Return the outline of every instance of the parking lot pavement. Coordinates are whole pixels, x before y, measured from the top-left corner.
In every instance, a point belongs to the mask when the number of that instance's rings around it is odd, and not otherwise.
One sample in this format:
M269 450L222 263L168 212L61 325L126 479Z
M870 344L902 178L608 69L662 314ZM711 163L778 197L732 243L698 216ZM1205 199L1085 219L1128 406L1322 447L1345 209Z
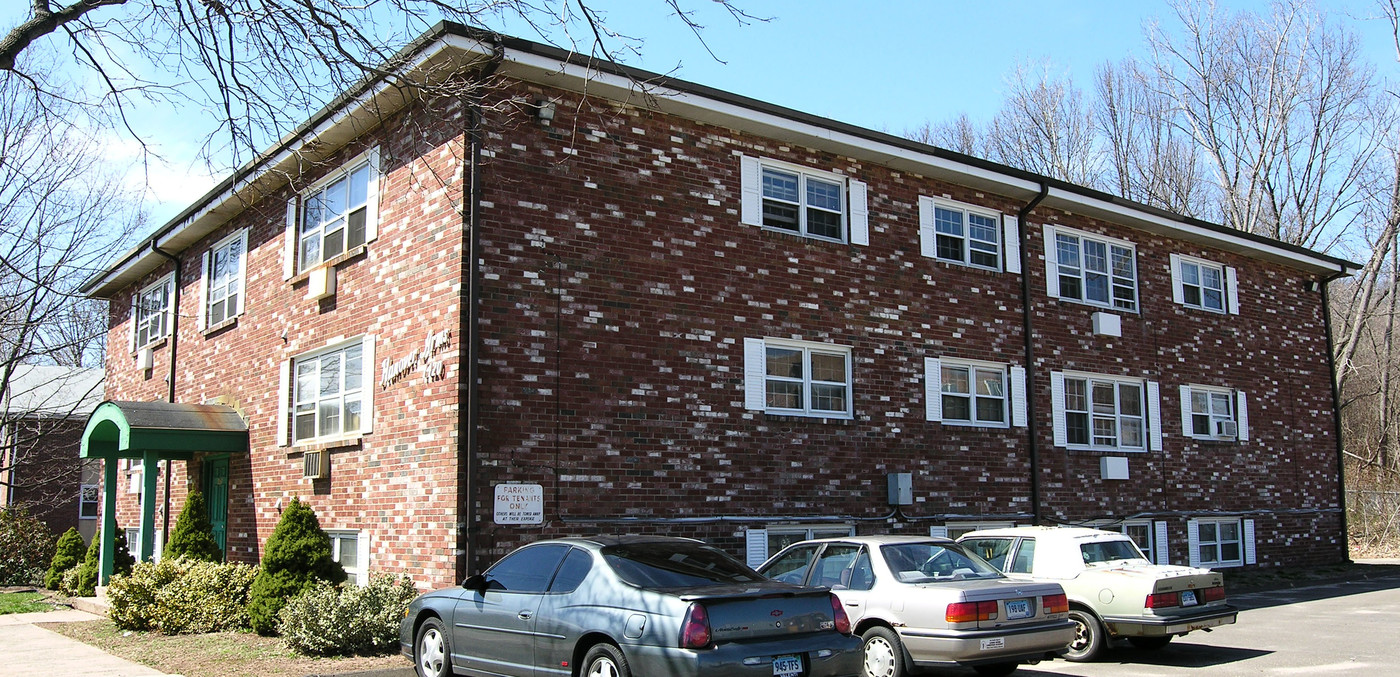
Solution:
M0 643L0 677L15 677L39 675L78 675L102 677L136 677L165 675L159 671L109 654L97 648L37 626L35 623L96 621L99 617L82 611L64 609L51 612L0 615L0 636L5 637Z

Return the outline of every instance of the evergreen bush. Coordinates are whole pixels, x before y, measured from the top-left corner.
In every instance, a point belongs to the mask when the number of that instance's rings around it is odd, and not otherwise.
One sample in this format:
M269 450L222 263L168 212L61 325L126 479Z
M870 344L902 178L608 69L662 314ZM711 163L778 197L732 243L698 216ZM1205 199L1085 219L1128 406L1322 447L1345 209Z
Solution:
M65 575L62 591L71 596L89 597L95 595L100 571L100 556L101 532L100 527L88 547L83 562L68 573L72 576ZM127 544L124 531L118 530L114 548L115 552L113 574L130 574L134 559L127 550Z
M81 534L76 527L71 527L59 538L44 580L45 587L51 590L60 590L64 574L71 569L78 565L85 555L86 544Z
M184 506L177 520L175 528L163 553L163 558L172 558L182 556L202 561L215 562L223 562L223 552L215 541L204 498L198 490L189 493Z
M386 575L372 577L367 587L333 585L318 582L310 586L300 595L288 601L279 614L278 630L290 648L302 654L318 656L389 653L398 647L399 626L405 609L418 593L410 580Z
M55 537L44 523L31 515L24 506L8 506L0 508L0 585L36 585L43 582L44 574L55 553Z
M252 628L261 635L271 635L277 632L278 614L287 601L296 596L317 580L335 584L343 582L346 578L344 570L332 557L330 539L320 526L314 510L295 497L283 514L272 535L265 544L261 567L250 592L248 610Z

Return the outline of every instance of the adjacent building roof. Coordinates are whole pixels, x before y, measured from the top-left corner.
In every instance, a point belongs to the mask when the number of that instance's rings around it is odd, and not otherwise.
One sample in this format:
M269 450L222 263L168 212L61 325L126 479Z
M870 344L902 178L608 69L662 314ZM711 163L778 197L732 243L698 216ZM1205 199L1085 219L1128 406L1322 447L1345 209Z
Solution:
M7 389L0 396L0 401L7 416L84 418L90 414L104 396L104 370L99 368L81 368L60 366L19 364L14 367Z
M1359 264L1280 241L1177 214L1075 184L697 84L571 52L548 45L441 21L390 60L405 83L440 78L443 73L499 61L498 75L592 95L868 161L897 169L1028 201L1044 191L1045 205L1289 266L1323 276L1358 272ZM239 169L112 265L86 282L83 291L93 297L108 298L166 262L153 248L174 252L184 249L284 184L310 161L323 158L376 126L382 118L412 102L412 91L375 76L344 94L255 160ZM646 91L640 93L638 83L646 83Z

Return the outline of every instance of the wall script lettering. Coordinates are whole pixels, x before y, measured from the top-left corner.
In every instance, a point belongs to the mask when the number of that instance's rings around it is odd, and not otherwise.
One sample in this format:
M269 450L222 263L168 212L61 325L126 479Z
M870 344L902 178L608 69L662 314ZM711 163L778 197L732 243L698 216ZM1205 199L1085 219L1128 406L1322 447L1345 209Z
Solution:
M414 350L407 355L396 360L385 358L381 364L381 375L380 384L381 388L387 388L403 379L410 371L417 370L423 377L425 383L440 380L446 371L442 361L434 358L450 346L451 330L443 330L439 332L428 334L421 347Z

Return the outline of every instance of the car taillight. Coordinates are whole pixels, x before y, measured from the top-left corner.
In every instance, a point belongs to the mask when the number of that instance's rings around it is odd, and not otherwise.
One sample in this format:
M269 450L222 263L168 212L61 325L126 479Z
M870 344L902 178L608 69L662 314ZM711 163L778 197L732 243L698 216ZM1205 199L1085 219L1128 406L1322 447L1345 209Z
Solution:
M969 602L958 602L947 605L945 619L948 623L964 623L997 619L997 602L993 601Z
M1067 594L1055 594L1053 595L1047 595L1043 597L1042 601L1044 612L1048 614L1061 613L1067 613L1069 609Z
M698 603L691 605L681 629L681 648L700 649L707 648L711 640L711 631L707 611L704 606Z
M1207 588L1202 591L1203 600L1206 602L1219 601L1226 599L1224 586L1216 586L1214 587Z
M1166 608L1179 606L1180 602L1180 597L1178 592L1169 592L1167 593L1158 593L1148 595L1145 601L1145 607L1150 609L1159 608Z
M829 593L830 602L833 612L834 623L836 631L844 635L851 635L851 626L849 618L840 600L836 595Z

